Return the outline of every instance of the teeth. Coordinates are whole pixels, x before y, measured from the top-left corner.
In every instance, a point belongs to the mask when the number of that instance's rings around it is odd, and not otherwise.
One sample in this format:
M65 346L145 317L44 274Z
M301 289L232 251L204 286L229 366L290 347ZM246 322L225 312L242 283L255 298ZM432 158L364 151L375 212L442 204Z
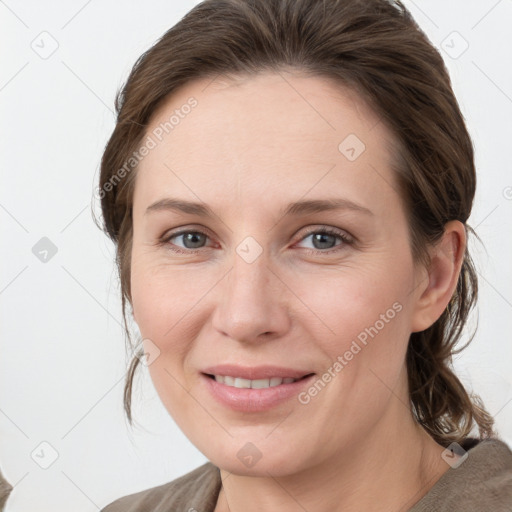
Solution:
M282 378L276 377L272 377L269 382L269 386L276 386L281 384L283 380Z
M251 381L247 379L239 378L235 378L234 387L239 388L251 388Z
M215 375L215 380L220 383L233 387L240 388L246 388L259 389L278 386L278 385L292 383L299 379L289 378L273 377L269 379L259 379L251 380L242 378L227 376Z
M235 379L231 377L228 376L224 377L221 376L220 378L223 379L220 381L227 385L232 386L236 385L235 384Z
M250 387L254 389L268 388L270 386L269 381L269 379L256 379L258 380L254 380L250 381Z

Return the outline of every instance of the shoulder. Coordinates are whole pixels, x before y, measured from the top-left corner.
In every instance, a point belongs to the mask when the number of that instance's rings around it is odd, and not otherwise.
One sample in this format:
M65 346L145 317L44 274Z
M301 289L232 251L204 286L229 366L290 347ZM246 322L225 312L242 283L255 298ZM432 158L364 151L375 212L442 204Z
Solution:
M5 503L11 492L13 488L10 484L4 477L1 471L0 472L0 510L1 512L4 508Z
M149 510L153 512L169 512L173 510L179 510L185 512L196 510L207 512L214 509L220 487L221 480L219 469L208 461L203 465L184 475L168 483L122 497L111 503L101 510L101 512L145 512Z
M488 510L495 512L512 512L512 452L507 444L497 438L479 440L469 438L462 444L467 453L460 465L451 467L418 503L409 512L455 512L459 511L470 512L477 512Z

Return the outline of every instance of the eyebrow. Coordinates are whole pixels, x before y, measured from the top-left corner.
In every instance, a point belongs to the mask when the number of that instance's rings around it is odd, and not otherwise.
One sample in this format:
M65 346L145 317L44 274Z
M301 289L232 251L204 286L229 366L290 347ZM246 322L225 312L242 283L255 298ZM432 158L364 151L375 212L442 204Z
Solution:
M372 211L365 207L347 199L341 198L335 199L326 199L302 200L291 203L279 212L281 217L292 215L296 216L335 210L348 210L360 212L369 215L374 215ZM152 212L159 211L176 211L199 216L212 218L217 217L214 213L212 209L203 203L189 201L181 199L171 198L165 198L152 203L146 210L145 215Z

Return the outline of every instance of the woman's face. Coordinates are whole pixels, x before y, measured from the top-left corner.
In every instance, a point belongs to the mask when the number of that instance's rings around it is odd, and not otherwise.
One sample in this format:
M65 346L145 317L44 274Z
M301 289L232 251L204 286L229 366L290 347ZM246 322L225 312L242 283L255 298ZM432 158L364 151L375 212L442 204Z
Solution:
M358 97L323 78L269 72L238 81L204 79L187 84L164 103L151 120L137 176L133 203L133 238L131 283L133 312L149 355L149 372L163 404L189 439L216 465L234 473L283 475L295 473L344 454L370 437L376 428L393 429L409 414L404 360L409 336L415 328L419 284L425 274L412 262L407 221L391 167L390 132Z

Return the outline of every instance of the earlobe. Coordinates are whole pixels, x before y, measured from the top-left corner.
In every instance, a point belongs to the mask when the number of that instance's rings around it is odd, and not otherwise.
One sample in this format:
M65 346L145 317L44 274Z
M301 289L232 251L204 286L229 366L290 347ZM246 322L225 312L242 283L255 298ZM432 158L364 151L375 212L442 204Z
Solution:
M420 287L412 320L412 332L420 332L431 326L441 315L451 300L456 287L465 253L466 243L466 233L465 226L459 221L450 221L445 226L445 231L442 238L430 251L431 262L428 271L428 283L424 286Z

